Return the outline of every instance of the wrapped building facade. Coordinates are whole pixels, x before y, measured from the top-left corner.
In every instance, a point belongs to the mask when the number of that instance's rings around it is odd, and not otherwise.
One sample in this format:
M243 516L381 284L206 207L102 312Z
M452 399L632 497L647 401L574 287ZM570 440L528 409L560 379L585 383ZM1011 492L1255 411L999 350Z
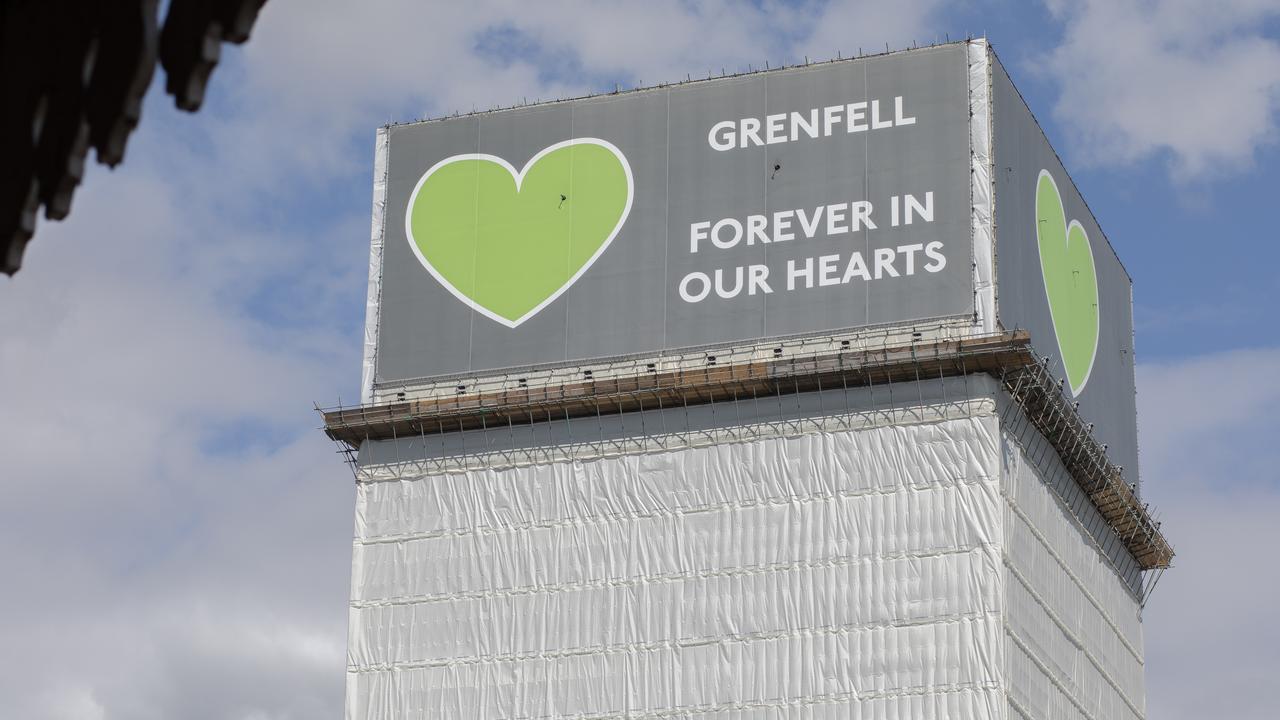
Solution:
M1173 553L1137 495L1129 280L1054 157L1045 157L1025 123L1034 124L985 42L974 42L382 130L379 135L363 404L325 412L326 431L351 452L357 483L346 717L350 718L1144 718L1141 601ZM782 208L865 196L868 210L860 238L827 224L804 238L866 257L868 280L800 288L804 248L751 247L687 218L730 217L737 190L685 191L700 207L682 219L670 189L709 179L716 163L738 149L720 150L714 128L727 117L740 134L753 112L761 117L761 177L749 180L742 215L820 228L814 216ZM504 271L487 253L513 231L530 244L564 232L569 269L554 294L493 293L484 284ZM595 220L585 210L556 226L566 205L592 196L575 176L605 188L615 175L575 144L585 125L625 166L626 206L606 240L579 246ZM864 165L826 164L770 146L770 89L822 121L831 107L843 107L840 133L805 135L805 111L788 143L827 143L824 156L853 144ZM694 263L699 229L773 286L758 299L717 286L705 305L679 290L704 269ZM527 210L501 205L482 175L503 160L520 202L538 203L538 166L554 149L574 149L550 205ZM896 99L915 122L881 126L884 136L920 131L893 154L877 157L874 134L846 130L873 93ZM682 106L708 150L691 171L670 160ZM900 248L944 247L951 271L908 277ZM663 202L647 191L651 158L634 150L648 141L666 146ZM1063 223L1069 286L1060 285L1046 220ZM448 224L430 192L475 210L474 222ZM547 134L534 121L564 111L570 126ZM529 142L479 146L499 127ZM608 266L619 246L652 264ZM906 197L917 199L920 228L902 222ZM1088 247L1091 283L1079 280L1080 236ZM395 151L400 147L444 145L437 158ZM475 275L455 269L450 243L460 246ZM661 123L626 104L666 106ZM458 188L432 185L454 169L466 180ZM860 174L862 179L832 195L825 183ZM590 120L601 106L636 120ZM831 105L822 95L844 91L854 102ZM1062 178L1049 196L1038 172ZM491 233L483 219L508 214ZM455 320L466 336L440 331ZM999 178L994 162L1018 168ZM916 145L939 152L915 159Z

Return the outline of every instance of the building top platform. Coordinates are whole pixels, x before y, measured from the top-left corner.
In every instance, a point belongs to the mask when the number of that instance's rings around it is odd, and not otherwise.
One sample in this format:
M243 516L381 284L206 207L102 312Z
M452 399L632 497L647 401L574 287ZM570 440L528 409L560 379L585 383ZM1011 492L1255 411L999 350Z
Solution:
M526 380L514 379L505 387L471 388L459 385L457 394L322 410L327 435L353 453L365 442L650 410L835 389L903 383L979 373L994 376L1032 425L1049 441L1074 479L1144 571L1168 568L1175 553L1121 468L1107 459L1106 450L1041 357L1033 353L1028 332L1015 331L957 339L926 339L872 348L824 350L810 354L736 362L707 355L703 367L660 371L650 363L636 363L634 371L595 378L588 370L582 379L530 386Z

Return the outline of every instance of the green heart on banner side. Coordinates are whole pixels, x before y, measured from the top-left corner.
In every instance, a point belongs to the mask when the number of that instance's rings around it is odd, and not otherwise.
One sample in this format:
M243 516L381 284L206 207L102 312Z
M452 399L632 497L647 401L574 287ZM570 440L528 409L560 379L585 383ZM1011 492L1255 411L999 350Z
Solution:
M620 150L608 142L593 138L579 138L551 145L532 157L520 172L500 157L483 154L455 155L436 164L423 175L411 195L405 220L409 244L426 269L457 298L496 322L514 328L555 300L593 264L617 235L629 214L633 197L632 171Z
M1059 349L1073 396L1079 396L1088 381L1096 356L1100 334L1097 274L1090 242L1086 232L1078 220L1068 222L1056 182L1048 170L1041 170L1037 181L1036 196L1036 217L1038 248L1044 285Z

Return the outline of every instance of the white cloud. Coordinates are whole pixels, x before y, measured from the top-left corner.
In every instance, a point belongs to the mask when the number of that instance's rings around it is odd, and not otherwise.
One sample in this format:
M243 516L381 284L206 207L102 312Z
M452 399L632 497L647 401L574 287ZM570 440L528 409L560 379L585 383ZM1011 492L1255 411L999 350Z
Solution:
M815 22L813 35L801 43L805 53L816 59L829 59L839 54L847 58L860 50L866 53L883 52L887 44L890 50L900 50L916 44L923 45L945 40L946 36L938 37L937 30L940 26L936 18L942 4L939 0L908 0L890 5L872 3L838 2L827 5ZM951 39L961 39L958 34Z
M0 432L6 494L0 499L0 552L8 592L0 595L0 718L145 720L175 717L250 720L334 717L342 703L352 488L308 404L352 393L358 380L358 323L362 320L372 127L384 121L584 92L600 82L658 82L764 62L930 40L935 2L802 5L660 2L623 6L550 0L546 3L283 0L269 4L251 43L213 76L211 108L192 118L149 105L128 162L113 174L94 169L68 222L42 225L21 274L0 284ZM1267 683L1279 664L1277 624L1267 620L1280 586L1267 551L1280 542L1273 520L1280 511L1280 459L1269 409L1280 401L1280 350L1215 355L1140 371L1144 484L1180 554L1147 609L1151 717L1270 717ZM1276 13L1263 4L1234 3L1200 11L1179 6L1055 4L1068 29L1049 66L1064 86L1064 109L1086 103L1097 111L1069 126L1122 161L1168 151L1188 177L1237 166L1274 130L1273 45L1249 26ZM479 40L496 27L529 44L529 55L495 56ZM245 446L245 428L263 428L268 440ZM1198 96L1179 90L1179 77L1196 80ZM1155 79L1133 94L1138 77Z
M5 493L0 499L0 554L7 592L0 594L0 716L41 720L272 719L335 717L342 703L352 488L308 404L352 393L358 380L372 128L384 121L585 92L599 82L656 82L751 64L931 39L933 3L805 4L798 13L770 4L656 2L623 6L550 0L546 3L278 0L269 4L251 43L215 74L210 91L219 99L199 115L178 117L152 102L124 167L110 175L94 168L67 223L42 225L21 274L0 284L0 431ZM1268 614L1280 587L1267 552L1278 543L1279 461L1271 409L1280 399L1280 351L1224 354L1140 371L1144 484L1180 554L1147 609L1151 717L1270 717L1266 694L1280 641ZM1263 4L1234 3L1200 11L1174 6L1055 5L1068 27L1064 45L1050 58L1065 91L1063 107L1097 107L1096 119L1072 128L1124 161L1168 150L1184 174L1206 173L1241 163L1273 130L1272 44L1248 25L1276 13ZM477 39L492 28L511 28L538 51L525 57L481 56ZM1167 85L1184 75L1202 85L1180 115ZM1207 107L1236 107L1222 134L1207 133ZM246 447L244 428L265 428L267 441ZM1155 78L1154 86L1127 98L1136 77ZM1100 39L1131 33L1123 54ZM1253 75L1226 73L1248 62Z
M319 431L310 403L352 396L359 379L359 324L363 318L373 127L388 121L585 92L604 82L656 82L791 57L850 22L893 22L895 46L912 38L912 17L888 1L846 16L841 4L792 7L768 2L542 3L279 0L268 4L247 48L231 51L212 79L209 105L197 116L177 116L155 88L126 163L112 174L93 167L68 222L41 225L20 274L0 284L0 447L5 492L0 498L0 555L7 592L0 594L0 718L292 720L336 716L342 704L353 491L350 476ZM482 44L486 34L505 29L529 44L526 55L505 56Z
M432 3L413 0L372 0L355 7L344 0L295 0L291 14L286 3L265 13L246 54L255 64L246 82L257 92L290 113L335 121L357 118L362 123L409 119L542 99L571 96L605 88L614 82L650 85L719 72L799 60L806 53L825 59L864 45L869 49L890 42L895 49L934 37L930 16L940 4L935 0L857 2L847 1L758 2L659 0L626 3L570 0L475 0L465 3ZM483 45L485 31L511 30L502 38L521 42L508 54L502 45Z
M1247 720L1275 717L1274 703L1268 692L1280 662L1280 625L1275 618L1275 599L1280 593L1280 573L1276 572L1274 550L1280 543L1280 449L1275 442L1275 408L1280 401L1280 348L1219 353L1170 364L1140 366L1138 379L1145 497L1157 508L1178 554L1146 608L1145 621L1149 716L1175 720L1225 716Z
M1043 70L1061 86L1061 94L1054 108L1055 117L1072 133L1072 146L1083 160L1099 164L1130 163L1153 157L1169 160L1174 177L1184 182L1238 172L1251 166L1257 148L1275 141L1280 100L1280 41L1263 34L1264 23L1280 20L1280 6L1269 0L1228 0L1224 2L1151 2L1147 0L1049 0L1050 11L1066 25L1062 42L1043 58Z
M91 692L83 688L70 688L55 695L50 702L56 720L105 720L106 716L104 707L96 701Z

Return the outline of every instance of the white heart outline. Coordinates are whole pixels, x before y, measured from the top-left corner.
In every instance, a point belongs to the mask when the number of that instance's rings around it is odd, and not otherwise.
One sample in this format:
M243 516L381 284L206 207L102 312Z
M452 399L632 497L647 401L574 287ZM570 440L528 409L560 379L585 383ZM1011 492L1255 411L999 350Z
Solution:
M612 243L629 216L634 196L634 180L629 163L621 151L611 143L602 139L589 137L571 139L553 144L540 151L527 161L523 168L518 171L506 160L497 156L481 153L473 153L451 156L435 164L423 174L414 187L405 214L405 230L409 245L414 254L431 275L459 300L481 314L509 328L515 328L540 311L555 300L577 281L594 263ZM421 187L433 173L452 163L471 160L483 160L495 163L506 169L514 178L517 194L527 171L546 155L557 150L579 144L597 145L610 151L621 162L627 182L627 196L625 204L617 222L609 235L591 257L557 290L519 318L513 321L496 314L478 303L457 288L442 275L422 253L413 235L411 224L412 211Z
M1101 310L1096 261L1092 251L1092 241L1082 224L1076 219L1071 219L1067 224L1064 240L1069 248L1072 227L1079 227L1089 253L1095 276L1095 300L1094 305L1097 309L1095 316L1096 331L1094 344L1088 368L1078 387L1068 382L1071 387L1073 398L1078 397L1087 385L1095 364L1098 348L1101 343ZM1044 269L1044 261L1040 248L1040 224L1038 211L1038 190L1041 178L1047 177L1053 187L1058 204L1062 211L1062 217L1066 220L1065 205L1061 198L1061 194L1053 175L1046 169L1042 169L1037 177L1036 188L1033 199L1037 204L1034 214L1036 229L1037 251L1045 294L1060 356L1063 360L1064 370L1066 365L1065 358L1066 354L1062 346L1061 336L1058 330Z

